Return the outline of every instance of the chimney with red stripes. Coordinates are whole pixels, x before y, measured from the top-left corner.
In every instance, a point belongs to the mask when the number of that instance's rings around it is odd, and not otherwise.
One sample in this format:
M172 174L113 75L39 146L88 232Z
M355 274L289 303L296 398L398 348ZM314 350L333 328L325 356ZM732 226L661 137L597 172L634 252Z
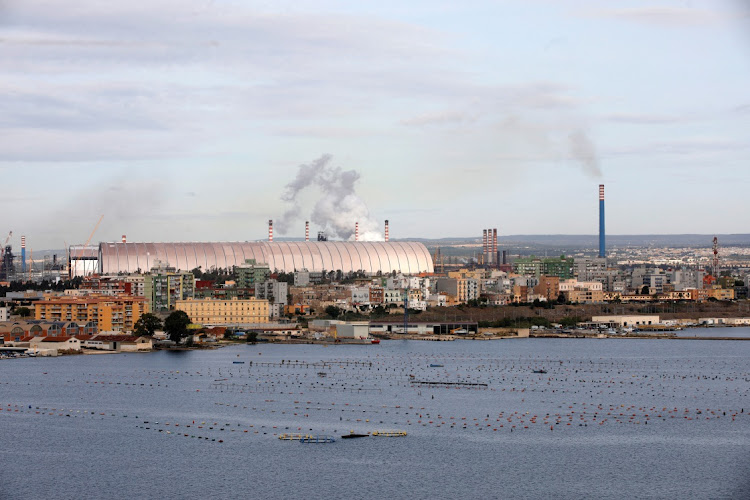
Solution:
M269 242L273 242L273 220L269 220L268 223L268 240Z
M389 240L389 221L387 220L385 220L384 236L385 242L388 242Z

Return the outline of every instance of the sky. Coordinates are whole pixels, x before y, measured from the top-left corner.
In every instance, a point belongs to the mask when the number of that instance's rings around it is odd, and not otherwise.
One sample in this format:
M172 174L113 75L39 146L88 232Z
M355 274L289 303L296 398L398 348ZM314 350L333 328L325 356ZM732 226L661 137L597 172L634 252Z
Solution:
M483 228L496 227L501 234L595 234L598 230L598 184L606 184L608 234L748 233L750 183L750 4L739 0L665 1L454 0L353 2L333 1L130 0L126 2L71 0L62 8L58 0L0 0L0 170L3 185L1 234L14 233L11 242L18 249L22 233L31 248L44 249L85 242L103 214L92 241L118 241L124 233L130 241L247 241L266 238L268 219L278 220L276 236L303 237L305 220L312 220L311 234L324 228L345 239L356 218L375 240L389 218L391 238L480 236Z

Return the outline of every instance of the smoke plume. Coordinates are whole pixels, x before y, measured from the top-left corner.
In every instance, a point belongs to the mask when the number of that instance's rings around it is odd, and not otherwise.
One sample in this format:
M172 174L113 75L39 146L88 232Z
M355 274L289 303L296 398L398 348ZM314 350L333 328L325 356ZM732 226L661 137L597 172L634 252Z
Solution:
M602 175L594 145L582 130L576 130L569 135L569 143L572 156L581 163L584 173L592 177L600 178Z
M329 236L346 240L354 238L355 223L359 221L359 241L383 241L383 236L378 230L378 223L372 218L366 205L356 193L355 185L361 175L355 170L342 171L339 167L331 166L332 157L330 154L325 154L310 163L300 165L294 179L285 186L281 199L290 205L275 226L279 234L287 234L292 224L299 220L302 210L298 196L302 191L315 190L321 195L313 207L310 221L327 232Z

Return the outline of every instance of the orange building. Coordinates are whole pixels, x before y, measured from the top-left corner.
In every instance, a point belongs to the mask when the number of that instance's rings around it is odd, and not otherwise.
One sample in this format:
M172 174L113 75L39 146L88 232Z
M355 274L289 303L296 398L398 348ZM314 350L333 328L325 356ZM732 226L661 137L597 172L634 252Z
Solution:
M132 331L135 324L143 313L147 311L148 304L145 298L124 296L108 297L83 296L81 297L49 297L35 303L35 318L39 320L66 322L93 322L97 324L99 331Z

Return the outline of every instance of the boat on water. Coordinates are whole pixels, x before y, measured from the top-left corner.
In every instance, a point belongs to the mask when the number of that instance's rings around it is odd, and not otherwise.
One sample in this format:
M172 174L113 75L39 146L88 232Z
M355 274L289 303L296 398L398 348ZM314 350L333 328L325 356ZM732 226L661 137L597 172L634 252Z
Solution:
M233 361L233 364L243 364L246 362L242 361Z
M432 363L428 366L431 367L444 367L444 365L442 364Z
M355 433L353 431L349 433L351 434L343 435L342 434L341 439L349 439L360 438L369 437L369 434Z
M533 373L540 374L546 374L547 372L547 371L543 369L538 369L540 370L533 370Z
M378 344L380 343L380 339L372 339L371 342L371 344Z

